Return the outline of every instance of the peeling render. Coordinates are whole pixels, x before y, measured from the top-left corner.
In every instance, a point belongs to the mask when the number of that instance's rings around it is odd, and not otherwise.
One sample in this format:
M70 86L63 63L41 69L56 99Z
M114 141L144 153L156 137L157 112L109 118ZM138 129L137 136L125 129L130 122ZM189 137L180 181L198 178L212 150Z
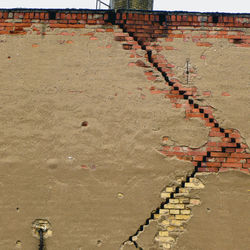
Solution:
M224 128L216 119L214 113L215 108L210 105L204 105L197 94L199 90L192 85L197 74L197 68L187 59L181 70L185 69L184 78L175 74L173 69L175 66L173 62L169 61L161 54L161 50L172 51L177 48L170 46L164 46L160 41L163 37L167 41L177 38L190 39L184 32L188 28L204 32L203 36L207 38L225 39L234 46L243 49L249 48L249 38L246 31L249 26L249 17L245 15L232 16L205 14L177 14L161 13L157 15L151 14L125 13L101 12L97 14L77 12L73 13L64 13L60 11L47 12L37 11L31 13L24 11L2 11L0 17L5 21L0 24L0 34L24 35L35 31L39 35L46 36L50 29L65 28L74 28L83 29L90 26L95 27L92 31L84 35L94 41L98 40L97 32L111 32L118 31L111 25L118 24L123 31L114 33L116 41L122 42L122 48L130 52L130 58L137 58L137 62L132 62L128 65L142 67L145 75L149 81L153 81L155 86L150 86L150 94L155 95L159 94L164 96L175 108L184 110L184 119L199 119L209 131L206 141L197 147L196 144L180 145L170 135L165 134L162 139L162 145L158 152L168 157L174 157L182 161L191 162L194 167L193 172L175 180L175 185L167 186L161 195L164 200L159 207L154 210L144 224L140 225L136 233L132 235L121 245L121 249L131 244L138 249L143 249L138 242L139 237L152 222L157 222L159 229L154 240L157 245L164 249L171 249L175 244L177 239L184 229L186 223L192 216L191 206L199 205L201 201L189 194L193 190L203 189L204 185L198 177L204 174L222 172L231 169L236 169L244 173L249 173L249 148L246 142L237 129ZM207 48L213 47L211 42L200 41L198 37L192 40L197 46ZM69 39L60 41L61 44L73 44L74 40ZM62 32L61 35L74 36L74 32ZM99 239L96 246L100 247L103 243ZM33 44L32 48L38 48L39 44ZM231 96L226 91L222 96ZM145 99L146 95L141 94L141 99ZM203 95L210 96L210 91ZM153 131L160 131L156 126ZM230 31L232 26L235 31ZM163 83L164 87L158 88ZM39 27L40 22L44 23ZM111 44L105 47L110 48ZM51 168L56 164L52 163ZM203 60L206 55L202 55Z

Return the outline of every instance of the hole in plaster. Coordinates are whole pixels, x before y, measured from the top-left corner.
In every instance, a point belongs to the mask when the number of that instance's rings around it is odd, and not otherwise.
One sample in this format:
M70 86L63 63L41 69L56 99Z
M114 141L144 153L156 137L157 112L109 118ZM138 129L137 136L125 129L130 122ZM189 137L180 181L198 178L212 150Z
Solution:
M16 209L17 212L20 212L20 208L18 206Z
M209 208L207 208L207 212L210 213L211 211L211 209Z
M101 240L97 240L96 246L98 247L102 246L102 241Z
M220 16L215 15L213 16L212 17L212 22L214 23L218 23L219 17Z
M83 121L81 124L81 126L86 127L88 126L88 122L87 121Z
M17 248L21 248L22 246L22 242L19 240L17 240L15 245L16 245Z
M117 198L121 199L124 198L124 194L122 193L118 193L117 196Z
M11 56L8 56L8 59L11 59Z
M165 15L164 14L160 14L159 17L159 22L161 26L165 21Z
M233 43L236 44L242 44L244 41L243 40L239 38L235 38L234 40L233 38Z
M110 22L111 24L115 24L116 18L116 13L114 12L112 12L108 14L108 18L107 22Z
M49 11L49 19L51 20L55 20L56 18L56 11Z

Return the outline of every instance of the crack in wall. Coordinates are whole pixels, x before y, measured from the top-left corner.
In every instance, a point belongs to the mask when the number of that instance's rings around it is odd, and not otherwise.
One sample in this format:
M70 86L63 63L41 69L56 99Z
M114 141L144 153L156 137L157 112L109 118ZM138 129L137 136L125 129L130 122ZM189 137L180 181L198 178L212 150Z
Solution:
M164 93L166 98L169 98L176 108L185 107L185 118L199 118L205 121L205 126L210 127L210 131L207 143L200 148L192 148L185 146L171 146L163 145L159 152L169 157L175 156L181 160L187 160L192 162L194 166L194 171L188 176L176 187L167 187L165 191L161 193L161 197L167 199L154 211L152 211L150 216L144 224L140 225L136 233L130 236L128 240L121 245L121 250L127 244L133 244L137 249L144 250L137 242L139 236L150 223L151 221L161 219L162 215L168 216L168 220L164 220L167 226L171 225L172 220L177 221L179 227L190 219L191 210L183 203L178 199L177 201L178 194L182 198L189 194L189 191L193 188L197 189L205 187L195 176L204 172L211 172L226 171L229 169L239 169L245 173L249 173L249 167L248 160L250 156L248 152L249 148L237 130L233 129L225 129L220 126L213 115L213 107L209 106L203 106L199 103L196 95L197 91L196 87L187 87L182 85L178 79L170 78L173 74L171 68L166 69L161 61L163 56L159 54L160 43L156 39L167 35L167 25L161 35L154 32L160 27L155 27L155 22L148 23L144 31L136 22L130 21L128 26L125 19L123 23L119 25L123 32L129 34L130 40L135 41L129 44L123 44L123 48L128 50L139 49L146 51L146 57L152 68L161 74L170 90L169 91L161 90L157 93ZM171 237L168 230L159 231L155 239L163 249L170 249L177 240L178 232L176 237ZM116 40L125 41L124 37ZM156 80L156 76L149 80ZM155 49L156 54L152 53ZM190 204L187 200L186 204Z

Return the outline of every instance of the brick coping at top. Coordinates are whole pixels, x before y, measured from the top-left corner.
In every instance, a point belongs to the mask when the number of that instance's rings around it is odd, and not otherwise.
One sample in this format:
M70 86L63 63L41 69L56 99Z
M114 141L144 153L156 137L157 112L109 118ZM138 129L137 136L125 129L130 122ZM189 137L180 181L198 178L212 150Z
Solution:
M6 19L23 19L27 21L32 19L49 20L53 21L66 19L70 20L83 20L96 19L108 21L111 21L112 24L116 24L114 20L134 20L147 21L147 20L159 22L166 22L170 23L175 22L175 25L192 25L192 23L199 23L219 26L227 26L232 27L237 26L249 28L250 26L250 13L234 13L212 12L196 12L174 11L156 11L134 10L104 10L82 9L29 9L16 8L12 9L0 9L0 22L2 22Z

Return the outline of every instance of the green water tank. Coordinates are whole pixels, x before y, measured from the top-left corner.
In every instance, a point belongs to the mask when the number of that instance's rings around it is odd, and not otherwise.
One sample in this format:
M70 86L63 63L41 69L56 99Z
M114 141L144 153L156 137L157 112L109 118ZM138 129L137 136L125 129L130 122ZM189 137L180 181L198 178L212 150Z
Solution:
M128 9L145 10L153 10L153 0L111 0L111 8L114 9Z

